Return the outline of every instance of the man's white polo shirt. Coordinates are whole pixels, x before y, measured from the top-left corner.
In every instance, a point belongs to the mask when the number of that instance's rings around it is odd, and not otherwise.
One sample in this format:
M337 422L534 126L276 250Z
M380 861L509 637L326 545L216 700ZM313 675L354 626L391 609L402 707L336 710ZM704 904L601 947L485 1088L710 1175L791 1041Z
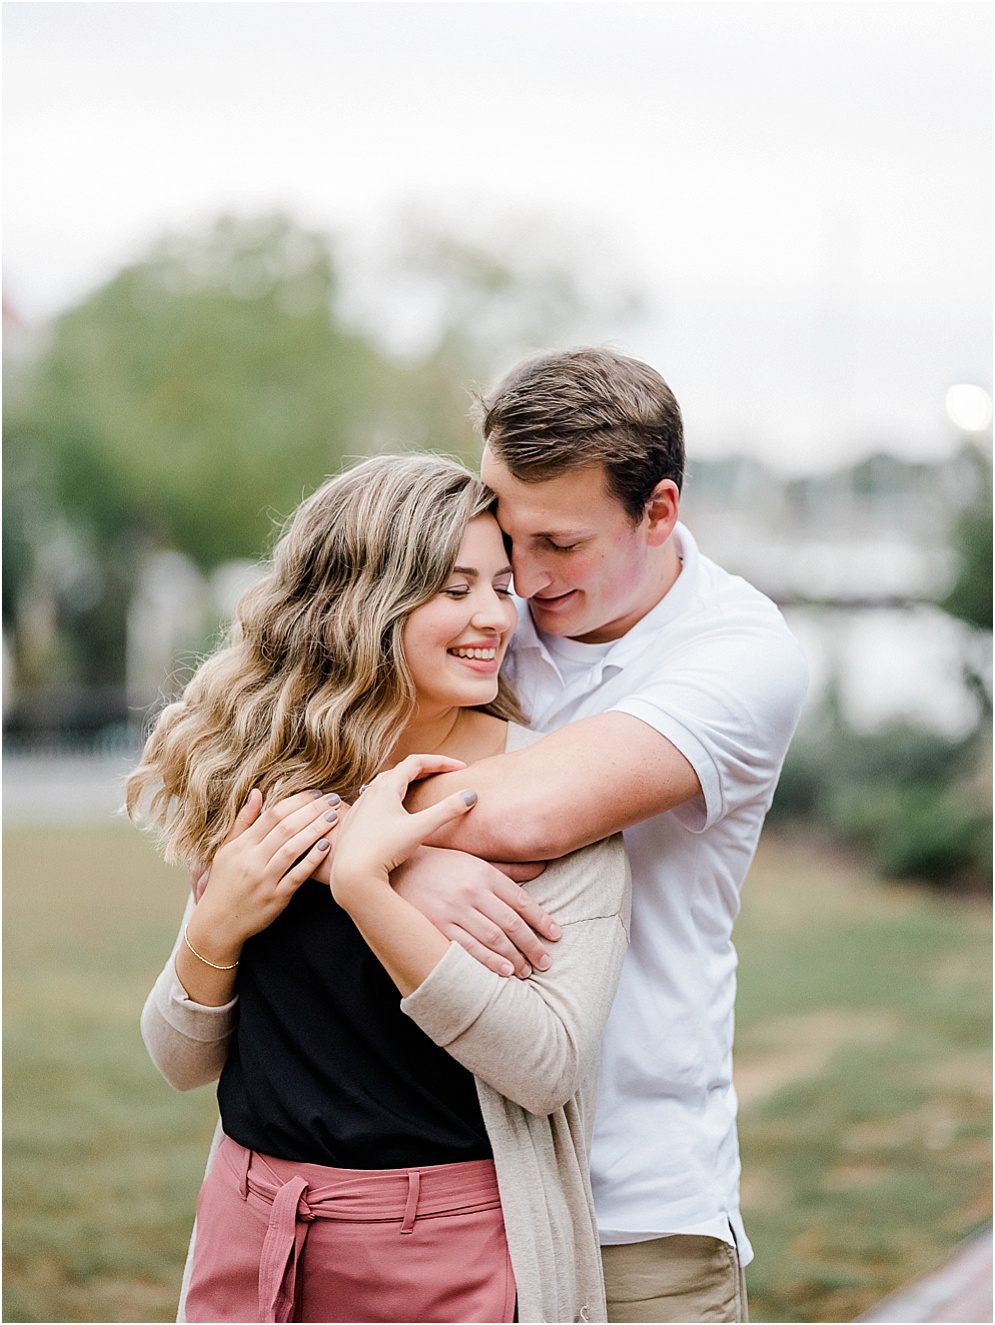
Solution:
M612 710L631 714L667 737L693 765L704 794L624 832L633 874L632 939L604 1040L592 1162L592 1178L602 1243L625 1243L676 1233L708 1235L736 1242L744 1265L752 1255L739 1215L739 1163L732 1067L736 955L730 938L740 892L806 691L807 669L800 649L775 606L757 590L700 555L689 530L678 524L674 536L683 567L674 587L625 636L607 646L587 646L540 635L523 603L507 674L536 730L551 731L577 719Z

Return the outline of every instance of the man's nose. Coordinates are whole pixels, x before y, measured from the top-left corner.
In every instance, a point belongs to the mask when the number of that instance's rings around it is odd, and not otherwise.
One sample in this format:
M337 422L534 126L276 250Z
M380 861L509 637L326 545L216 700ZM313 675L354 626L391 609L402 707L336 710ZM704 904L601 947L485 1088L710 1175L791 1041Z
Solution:
M522 598L530 598L552 583L552 578L537 557L519 551L513 547L511 558L513 571L515 592Z

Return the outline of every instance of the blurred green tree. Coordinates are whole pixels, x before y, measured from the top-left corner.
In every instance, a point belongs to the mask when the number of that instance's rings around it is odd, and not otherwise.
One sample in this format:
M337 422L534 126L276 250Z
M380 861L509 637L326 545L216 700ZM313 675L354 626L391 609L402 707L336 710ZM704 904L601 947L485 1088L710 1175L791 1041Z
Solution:
M125 668L125 622L137 570L147 549L166 547L183 551L206 570L231 557L258 557L272 540L273 527L348 454L367 451L391 366L365 336L345 326L337 311L338 279L329 240L282 216L251 220L220 219L204 233L168 238L57 320L36 363L7 402L4 488L5 624L13 628L20 681L121 683Z
M125 622L140 565L154 549L176 549L207 571L230 558L258 558L272 541L274 526L347 457L416 446L456 453L473 463L479 450L468 419L471 382L481 382L530 349L574 339L593 324L632 313L636 301L609 278L573 274L581 259L541 226L507 225L495 245L458 238L427 222L394 223L365 302L345 312L341 259L327 237L282 216L258 219L221 218L203 232L170 236L56 321L36 362L7 396L4 486L4 609L22 683L121 683L125 669ZM421 332L406 347L392 344L387 325L407 320Z
M205 235L171 237L58 320L49 346L9 425L15 451L46 452L57 506L106 546L126 532L184 550L205 568L234 556L257 556L268 540L273 515L284 516L351 450L362 450L376 410L386 363L364 337L344 327L335 312L336 273L328 240L282 217L248 221L222 218Z

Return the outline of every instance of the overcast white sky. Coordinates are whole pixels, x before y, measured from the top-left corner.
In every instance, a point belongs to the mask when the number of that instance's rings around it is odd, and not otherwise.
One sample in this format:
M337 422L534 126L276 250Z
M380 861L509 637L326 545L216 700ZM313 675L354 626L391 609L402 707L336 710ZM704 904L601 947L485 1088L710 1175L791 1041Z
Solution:
M175 3L5 3L5 291L25 320L40 321L66 306L148 245L167 226L191 226L226 208L251 213L278 207L358 241L412 203L474 230L519 214L543 216L642 290L655 312L637 331L597 330L660 368L684 405L691 449L702 455L747 448L790 469L818 469L883 445L914 457L948 449L957 441L942 409L945 390L955 380L991 385L991 6L987 3L421 3Z

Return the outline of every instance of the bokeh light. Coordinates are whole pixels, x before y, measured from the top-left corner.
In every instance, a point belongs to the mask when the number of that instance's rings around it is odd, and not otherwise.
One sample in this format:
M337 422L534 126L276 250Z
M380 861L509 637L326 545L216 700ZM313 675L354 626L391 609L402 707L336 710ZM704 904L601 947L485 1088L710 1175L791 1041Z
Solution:
M948 416L957 428L965 432L974 433L983 432L992 421L992 398L983 387L968 383L959 383L950 387L946 394L945 403Z

